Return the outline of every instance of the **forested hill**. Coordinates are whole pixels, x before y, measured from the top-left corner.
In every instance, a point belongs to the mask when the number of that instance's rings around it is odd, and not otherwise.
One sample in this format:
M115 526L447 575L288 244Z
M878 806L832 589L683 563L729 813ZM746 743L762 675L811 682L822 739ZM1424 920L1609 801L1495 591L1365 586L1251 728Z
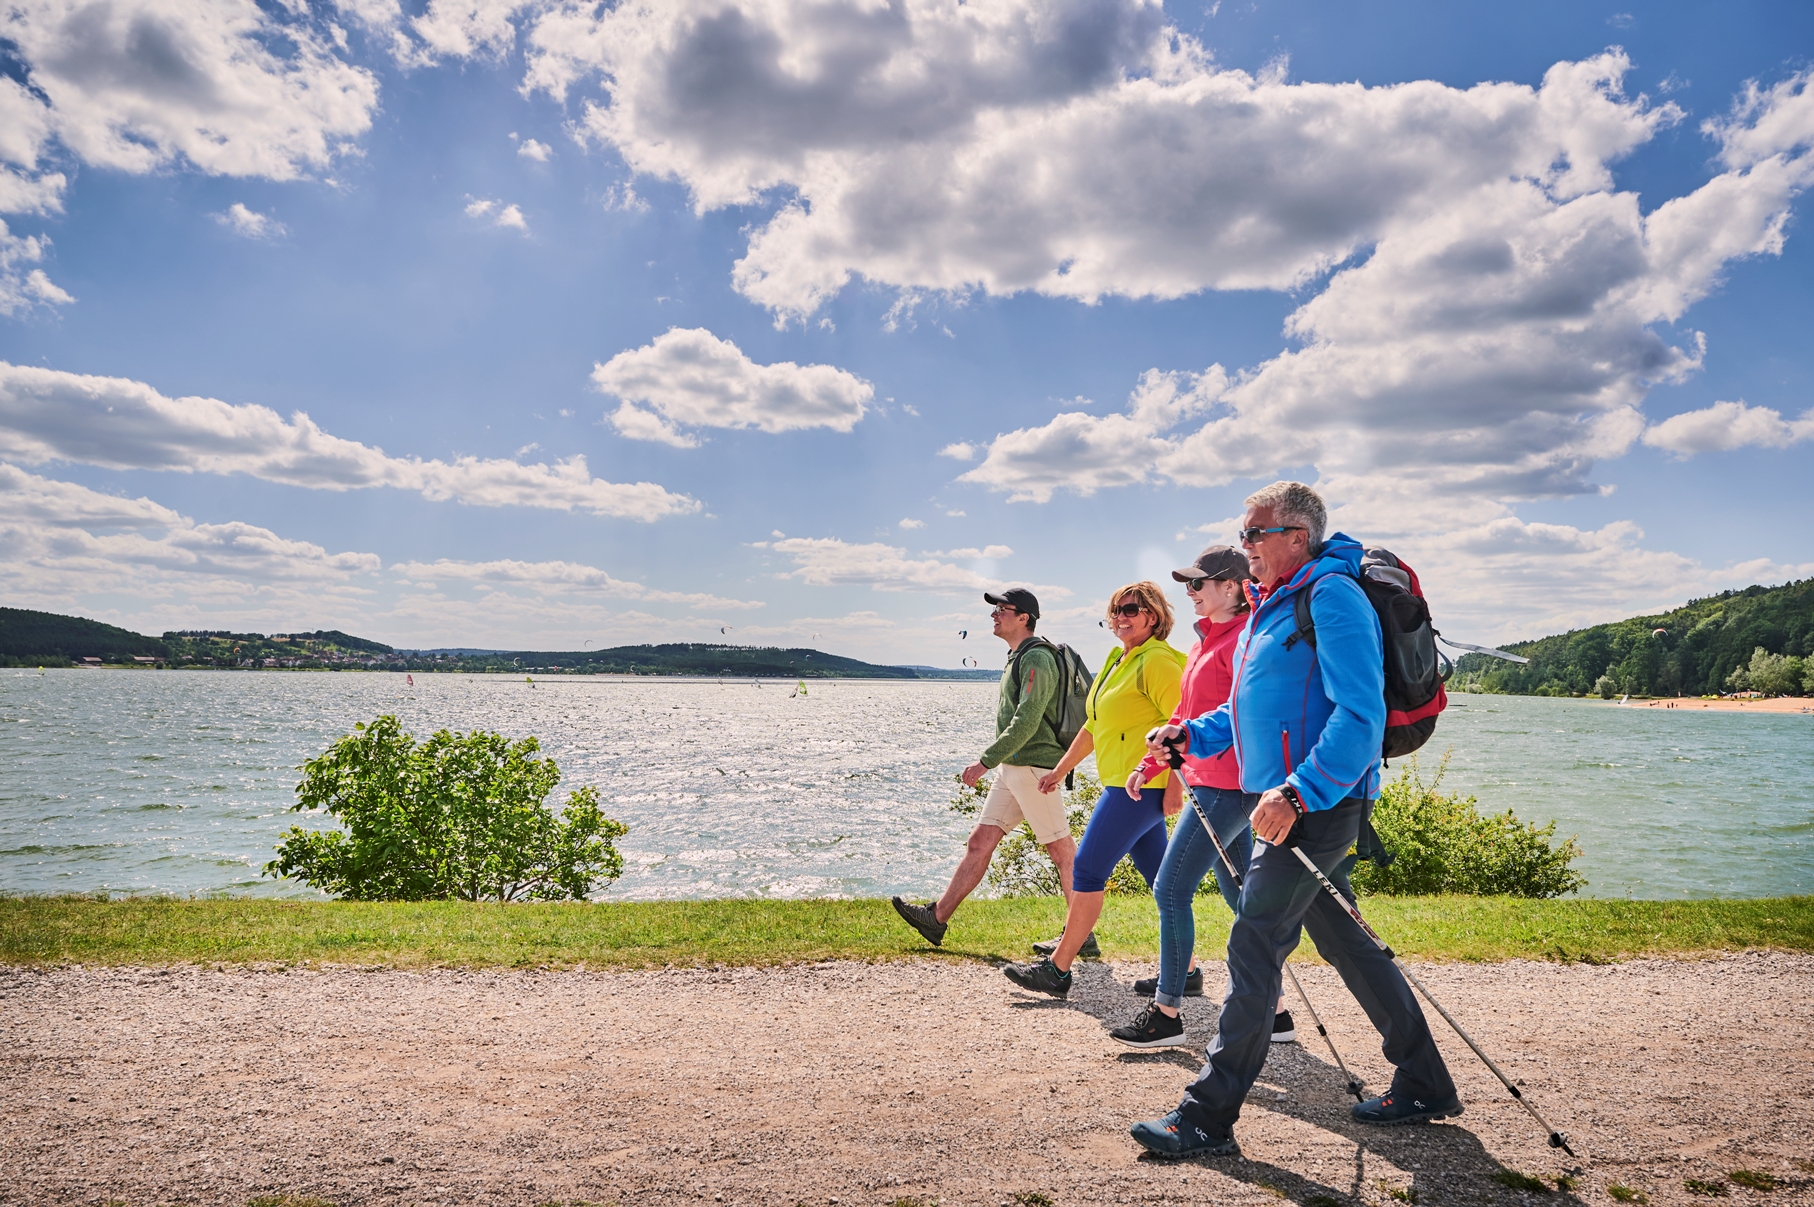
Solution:
M1805 661L1814 651L1814 578L1775 587L1756 586L1690 602L1679 609L1500 647L1531 659L1524 667L1477 654L1460 658L1451 685L1515 694L1580 695L1609 690L1637 695L1701 695L1730 690L1733 671L1750 666L1759 647L1771 655Z
M109 661L128 660L137 655L165 659L171 653L164 642L101 622L46 612L0 607L0 665L65 665L72 659L94 657Z
M43 612L0 607L0 666L62 667L85 663L224 669L366 670L518 674L624 674L786 678L952 679L997 678L999 671L875 665L810 649L714 644L643 645L567 652L403 650L334 630L267 635L216 630L170 631L155 639L97 621Z

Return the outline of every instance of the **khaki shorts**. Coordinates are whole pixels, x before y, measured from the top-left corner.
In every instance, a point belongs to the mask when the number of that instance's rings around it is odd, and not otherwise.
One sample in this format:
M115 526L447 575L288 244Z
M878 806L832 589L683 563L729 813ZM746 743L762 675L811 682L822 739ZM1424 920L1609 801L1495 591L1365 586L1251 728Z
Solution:
M1062 791L1055 790L1049 794L1038 792L1038 780L1050 770L1004 764L995 769L994 780L988 792L979 822L996 826L1006 833L1011 832L1024 820L1029 824L1037 842L1046 845L1071 836Z

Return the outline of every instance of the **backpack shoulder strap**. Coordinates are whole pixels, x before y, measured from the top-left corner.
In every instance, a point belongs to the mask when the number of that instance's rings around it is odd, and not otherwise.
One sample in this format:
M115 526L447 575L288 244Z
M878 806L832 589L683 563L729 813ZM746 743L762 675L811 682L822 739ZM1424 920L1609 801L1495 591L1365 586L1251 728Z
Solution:
M1015 686L1015 695L1018 702L1019 690L1018 670L1020 662L1025 653L1035 648L1047 648L1052 652L1055 662L1059 663L1059 669L1062 677L1062 656L1050 640L1041 636L1035 635L1011 653L1008 666Z
M1317 641L1311 607L1311 595L1320 579L1318 578L1296 593L1294 600L1294 617L1297 630L1286 640L1284 648L1288 649L1298 641L1303 640L1314 650L1317 645Z

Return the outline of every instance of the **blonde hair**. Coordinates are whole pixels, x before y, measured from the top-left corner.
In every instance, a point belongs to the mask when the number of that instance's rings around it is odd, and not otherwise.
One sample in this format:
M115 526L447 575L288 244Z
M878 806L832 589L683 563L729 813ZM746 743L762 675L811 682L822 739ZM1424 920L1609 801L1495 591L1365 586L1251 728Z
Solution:
M1106 611L1111 617L1115 608L1127 596L1135 596L1146 610L1154 615L1155 621L1152 637L1163 640L1170 636L1174 623L1174 613L1161 588L1149 579L1123 586L1110 595Z

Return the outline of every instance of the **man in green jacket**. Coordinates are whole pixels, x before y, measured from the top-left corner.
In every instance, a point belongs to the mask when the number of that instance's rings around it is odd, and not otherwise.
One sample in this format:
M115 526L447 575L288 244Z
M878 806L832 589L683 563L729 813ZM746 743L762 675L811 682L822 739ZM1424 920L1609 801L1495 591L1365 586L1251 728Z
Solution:
M891 899L895 910L931 944L940 946L953 912L981 882L999 842L1024 819L1052 859L1068 902L1076 844L1069 829L1062 793L1039 791L1039 779L1063 758L1050 710L1059 689L1059 667L1049 644L1034 637L1040 609L1034 594L1022 588L1010 588L999 595L984 594L985 601L993 605L993 631L1012 651L1001 681L996 720L996 738L962 774L963 783L973 788L990 769L998 771L987 795L979 822L969 837L965 853L944 894L935 903L913 904L898 896Z

